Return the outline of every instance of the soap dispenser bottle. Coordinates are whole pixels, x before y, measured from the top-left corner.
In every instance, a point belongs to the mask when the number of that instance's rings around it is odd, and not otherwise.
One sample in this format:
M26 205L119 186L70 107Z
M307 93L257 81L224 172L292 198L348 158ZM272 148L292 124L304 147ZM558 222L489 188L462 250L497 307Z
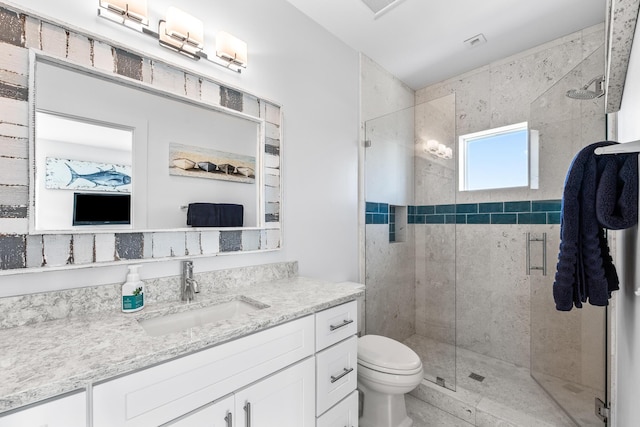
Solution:
M144 283L140 279L137 271L140 265L130 265L128 268L128 273L126 281L122 286L122 312L135 312L141 310L144 306Z

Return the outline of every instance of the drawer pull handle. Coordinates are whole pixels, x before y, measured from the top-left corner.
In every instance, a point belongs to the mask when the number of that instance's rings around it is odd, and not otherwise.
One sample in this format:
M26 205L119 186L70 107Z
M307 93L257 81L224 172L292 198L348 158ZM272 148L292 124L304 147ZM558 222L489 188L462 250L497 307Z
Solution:
M331 376L331 383L335 383L336 382L353 371L353 368L343 368L343 372L337 376Z
M251 427L251 405L248 401L244 407L244 409L246 413L246 427Z
M230 412L229 411L224 419L226 421L227 425L227 427L232 427L233 425L232 417L232 413Z
M337 325L330 325L330 331L334 331L338 329L353 323L353 320L351 319L347 320L344 320L341 324Z

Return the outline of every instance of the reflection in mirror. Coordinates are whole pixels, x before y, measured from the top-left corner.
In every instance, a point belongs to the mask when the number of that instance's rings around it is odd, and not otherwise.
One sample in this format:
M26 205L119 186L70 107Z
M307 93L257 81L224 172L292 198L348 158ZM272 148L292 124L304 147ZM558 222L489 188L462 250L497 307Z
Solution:
M246 227L259 227L263 222L261 157L264 150L264 122L259 119L154 89L147 85L37 56L35 67L35 106L35 134L33 151L36 161L32 175L36 184L33 193L31 231L35 233L71 230L167 230L187 227L187 206L196 203L242 205L239 223ZM78 193L103 194L108 205L114 205L118 198L107 199L107 194L130 194L130 220L114 213L111 217L92 213L93 217L74 220L74 202L78 204Z
M37 111L35 115L35 172L35 230L64 230L73 225L106 225L127 229L131 227L131 174L133 135L132 129L122 129L110 126ZM126 209L121 208L123 201L128 201ZM122 193L120 198L109 197L115 194ZM123 200L117 204L116 200Z

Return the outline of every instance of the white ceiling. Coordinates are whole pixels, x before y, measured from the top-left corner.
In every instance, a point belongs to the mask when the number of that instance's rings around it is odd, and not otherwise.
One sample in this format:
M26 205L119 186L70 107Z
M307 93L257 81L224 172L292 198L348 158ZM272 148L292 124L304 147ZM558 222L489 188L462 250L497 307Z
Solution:
M36 135L38 139L44 139L54 141L63 141L66 143L72 143L113 150L119 150L127 152L132 152L133 136L132 130L128 129L122 129L104 125L95 124L62 116L40 112L36 112Z
M398 0L377 15L361 0L287 0L293 5L354 49L365 54L412 88L416 90L445 79L604 21L606 8L606 0ZM486 37L487 43L469 47L462 42L481 33Z

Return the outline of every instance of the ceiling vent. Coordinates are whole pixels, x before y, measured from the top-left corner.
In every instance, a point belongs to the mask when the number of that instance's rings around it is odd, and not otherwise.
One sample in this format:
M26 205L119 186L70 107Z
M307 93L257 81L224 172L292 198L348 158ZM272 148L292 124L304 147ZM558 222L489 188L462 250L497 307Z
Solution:
M481 33L479 34L474 36L464 41L464 45L465 44L469 47L476 47L480 45L485 44L487 41L486 37Z
M402 2L404 0L362 0L365 5L374 13L376 19L377 18Z

